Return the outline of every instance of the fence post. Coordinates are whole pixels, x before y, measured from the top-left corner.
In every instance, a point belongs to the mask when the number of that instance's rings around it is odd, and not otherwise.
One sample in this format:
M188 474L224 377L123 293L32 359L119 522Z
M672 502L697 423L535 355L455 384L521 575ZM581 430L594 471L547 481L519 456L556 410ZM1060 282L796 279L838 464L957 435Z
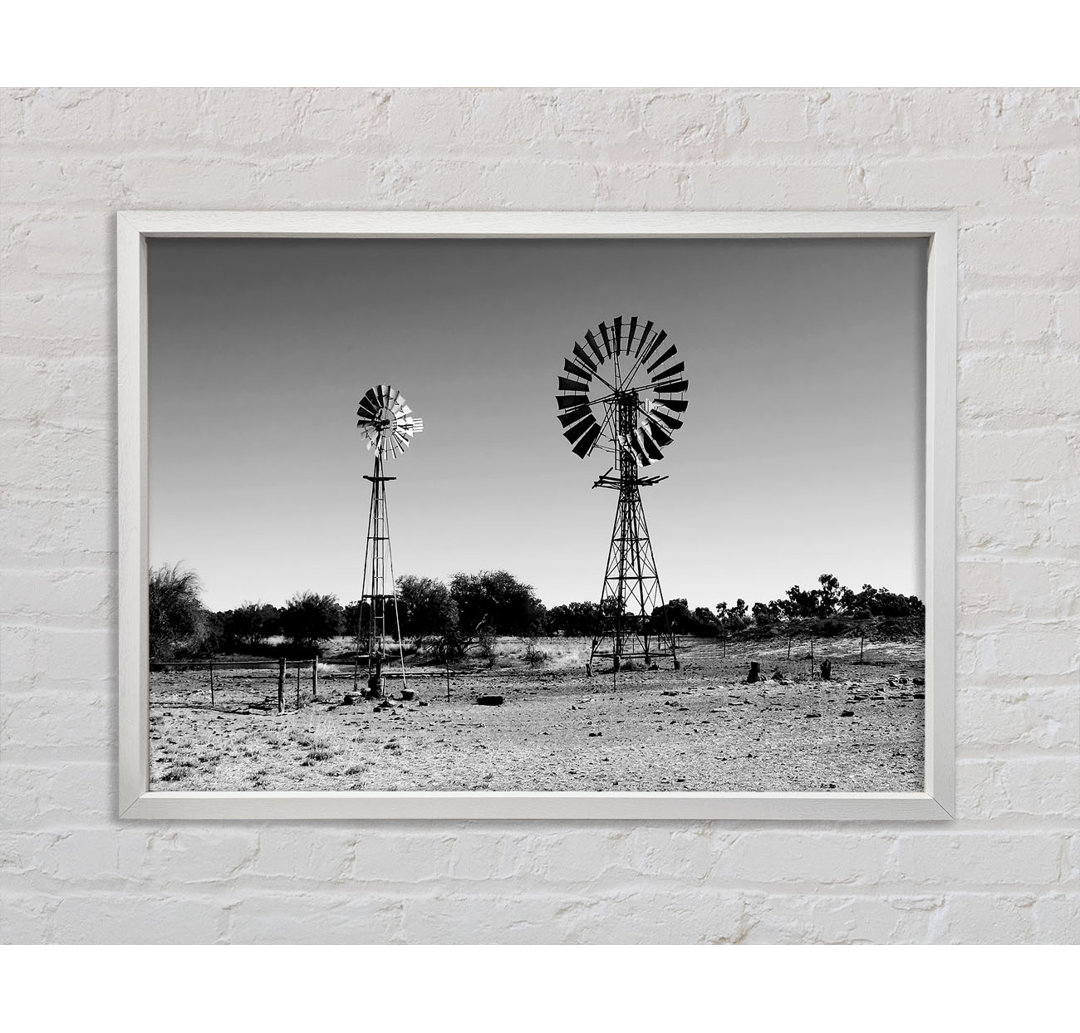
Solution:
M298 662L296 668L296 710L299 711L301 707L301 690L300 686L302 666L300 662Z
M284 699L286 660L282 657L279 661L278 684L278 713L281 714L285 713Z
M211 707L213 708L215 704L214 666L212 660L209 664L210 693Z
M318 670L317 672L318 661L317 656L312 662L312 693L313 701L318 699Z

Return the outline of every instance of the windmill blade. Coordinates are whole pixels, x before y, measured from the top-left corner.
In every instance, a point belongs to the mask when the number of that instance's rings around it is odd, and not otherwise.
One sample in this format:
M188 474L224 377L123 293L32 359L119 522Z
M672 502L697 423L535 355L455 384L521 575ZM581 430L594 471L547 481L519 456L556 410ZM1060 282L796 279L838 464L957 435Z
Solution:
M357 414L361 416L366 416L372 418L377 414L379 407L378 400L373 389L369 389L358 404Z
M655 374L652 378L652 383L660 382L683 372L685 367L684 362L680 362L659 373Z
M669 428L673 431L678 429L683 425L682 421L658 409L651 414L656 418L662 421Z
M677 352L676 346L672 345L658 358L654 362L647 366L647 372L651 373L659 366L674 356Z
M653 390L658 393L680 393L685 391L688 386L688 381L684 380L671 382L664 384L660 384L653 386Z
M586 342L595 354L596 358L601 365L605 361L605 356L599 345L597 344L595 336L591 330L585 333Z
M638 321L638 316L632 316L629 324L626 342L626 353L630 355L634 345Z
M601 334L606 352L609 359L612 355L612 344L610 331L605 322L601 322L598 328Z
M652 439L644 428L640 428L636 433L636 437L645 451L655 461L660 461L663 457L663 453Z
M635 435L629 435L627 441L633 456L640 465L646 466L651 465L652 460L649 456L642 448Z
M688 403L685 399L670 399L657 397L655 400L656 404L664 406L673 411L682 412L686 410Z
M666 331L660 329L656 334L651 343L645 348L640 357L640 364L647 363L650 358L663 343L666 338Z
M615 347L617 352L622 352L624 349L623 324L623 316L617 316L613 321L615 340ZM629 342L627 339L625 351L629 352Z
M588 395L584 394L568 394L561 396L557 396L556 401L559 409L565 409L573 406L588 404Z
M557 414L557 418L564 427L576 422L586 414L591 413L591 409L587 406L582 406L569 409L564 412Z
M573 349L573 353L591 372L596 372L597 366L593 358L583 349L579 343L575 342Z
M585 433L574 447L573 452L583 459L586 456L600 435L601 431L599 424L595 424Z
M670 445L673 439L669 433L657 423L651 420L645 425L645 429L658 447L662 448Z
M593 426L596 425L596 420L590 413L587 417L564 432L564 436L572 443L576 441Z
M650 319L646 324L642 332L641 338L638 347L635 352L635 358L639 356L648 342L649 336L652 332L654 324Z
M558 376L558 390L563 391L577 393L585 392L588 385L566 377Z
M414 433L418 433L424 431L424 426L422 418L414 417L412 423L412 428Z
M569 359L564 359L564 371L588 383L592 381L592 373Z

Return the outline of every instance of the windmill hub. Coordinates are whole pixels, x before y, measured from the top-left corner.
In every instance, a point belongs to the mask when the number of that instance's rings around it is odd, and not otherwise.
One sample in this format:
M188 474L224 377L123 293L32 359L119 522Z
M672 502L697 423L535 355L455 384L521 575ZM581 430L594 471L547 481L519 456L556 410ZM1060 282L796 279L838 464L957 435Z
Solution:
M676 644L665 615L662 628L654 626L653 611L664 602L640 495L640 488L658 483L666 477L642 476L638 470L662 459L687 407L685 368L667 334L651 321L620 317L585 332L583 345L577 341L558 378L557 416L574 453L584 460L597 450L613 455L613 465L592 485L620 491L601 599L601 615L605 622L603 635L594 642L590 662L597 656L611 656L616 671L624 660L641 657L648 664L655 656L670 654L677 667Z

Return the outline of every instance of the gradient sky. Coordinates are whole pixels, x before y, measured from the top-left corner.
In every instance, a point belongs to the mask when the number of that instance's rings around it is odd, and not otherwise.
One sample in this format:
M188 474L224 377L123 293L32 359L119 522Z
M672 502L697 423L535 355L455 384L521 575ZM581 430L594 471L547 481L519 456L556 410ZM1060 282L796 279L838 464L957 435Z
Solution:
M610 464L605 452L583 461L572 454L555 417L555 379L576 338L602 320L636 314L665 328L687 366L689 410L663 461L648 470L670 478L642 492L664 595L688 598L691 606L774 599L795 583L809 588L823 571L858 589L864 582L922 596L926 246L923 240L402 241L161 239L149 242L150 557L152 565L180 562L199 573L205 605L218 610L257 600L280 604L299 589L335 594L344 602L360 595L372 458L355 426L357 402L369 386L389 382L400 389L426 429L388 471L395 571L447 578L455 572L504 568L533 586L547 605L599 597L617 495L590 485Z

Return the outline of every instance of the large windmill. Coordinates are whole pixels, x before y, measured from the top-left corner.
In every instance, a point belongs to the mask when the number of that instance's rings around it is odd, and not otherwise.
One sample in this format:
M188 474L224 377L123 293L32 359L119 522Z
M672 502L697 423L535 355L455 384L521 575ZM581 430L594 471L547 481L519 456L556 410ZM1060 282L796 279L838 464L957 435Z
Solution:
M616 489L619 494L601 597L604 630L591 649L590 664L598 656L611 656L615 671L628 660L641 659L647 664L660 655L669 655L677 668L676 641L665 616L663 628L653 627L652 612L664 602L639 490L667 478L641 475L640 470L661 459L687 408L685 369L665 331L635 317L618 317L584 333L585 346L575 341L572 357L565 359L558 381L558 418L575 454L584 459L598 449L614 455L614 463L592 486Z
M384 474L384 461L400 456L408 446L414 434L423 430L423 421L414 416L399 391L388 384L368 389L358 405L358 425L366 440L368 449L375 452L373 474L364 476L372 485L363 573L363 592L359 609L357 637L357 666L362 645L367 655L368 688L371 693L382 696L382 664L393 655L389 650L390 637L387 630L387 618L392 614L397 658L400 664L403 688L405 688L405 671L386 503L386 483L397 478ZM358 682L358 665L354 673L354 682Z

